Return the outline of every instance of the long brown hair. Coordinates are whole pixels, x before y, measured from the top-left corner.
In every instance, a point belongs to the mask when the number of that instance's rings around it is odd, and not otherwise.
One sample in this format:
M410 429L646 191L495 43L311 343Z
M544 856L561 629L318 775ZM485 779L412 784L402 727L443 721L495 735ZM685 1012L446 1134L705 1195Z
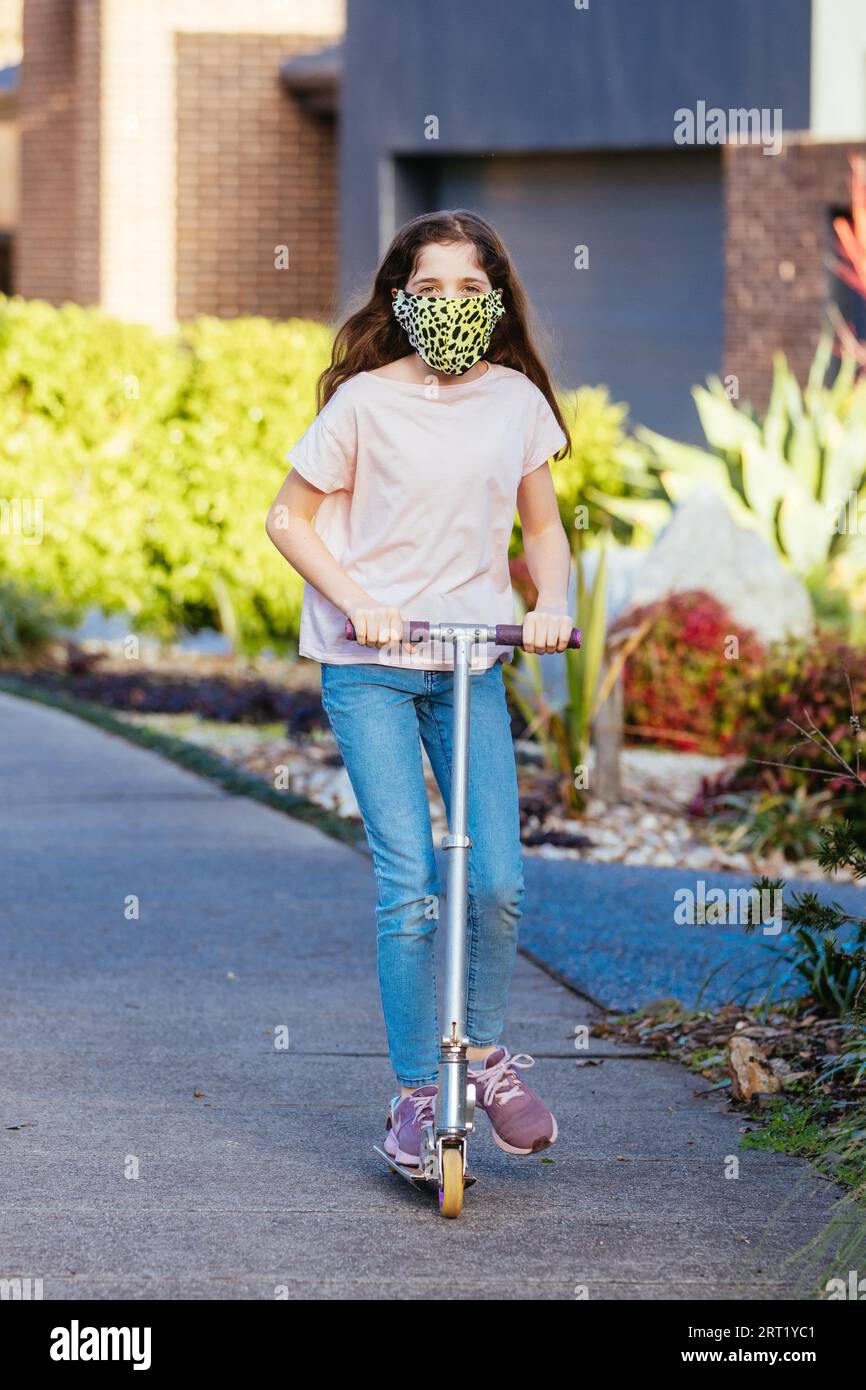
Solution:
M331 362L317 382L317 410L321 410L341 383L359 372L371 370L406 355L407 338L392 309L392 289L404 287L413 274L422 248L431 241L442 244L469 243L475 248L477 262L486 273L494 289L500 288L506 312L495 328L485 359L523 372L545 396L569 443L554 458L563 458L571 451L571 438L545 366L533 342L529 325L530 312L527 297L503 243L485 220L465 208L420 215L406 223L395 235L377 272L369 299L346 318L334 337Z

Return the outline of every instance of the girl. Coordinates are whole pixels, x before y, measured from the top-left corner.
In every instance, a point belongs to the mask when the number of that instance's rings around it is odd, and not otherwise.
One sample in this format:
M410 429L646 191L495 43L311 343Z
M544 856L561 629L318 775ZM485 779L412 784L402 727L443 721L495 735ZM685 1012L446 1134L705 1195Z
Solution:
M318 380L317 417L286 455L293 466L267 514L267 533L305 582L298 653L320 661L322 700L361 810L377 881L377 968L390 1057L399 1087L386 1117L386 1150L401 1162L418 1165L420 1130L434 1118L439 1047L434 951L438 884L421 751L423 741L446 807L450 796L453 658L430 642L402 644L404 620L504 624L515 621L507 554L516 506L522 523L526 560L539 599L521 627L527 651L564 651L573 626L566 601L570 554L547 461L572 447L549 378L527 331L527 300L504 245L489 225L471 212L459 210L415 217L396 234L375 277L371 298L337 331L330 365ZM534 1065L529 1054L512 1055L501 1041L523 894L516 768L501 665L514 648L478 646L473 650L469 774L468 1031L477 1105L488 1114L497 1144L509 1154L531 1154L554 1144L558 1130L552 1113L516 1070ZM353 622L358 642L345 640L345 615Z

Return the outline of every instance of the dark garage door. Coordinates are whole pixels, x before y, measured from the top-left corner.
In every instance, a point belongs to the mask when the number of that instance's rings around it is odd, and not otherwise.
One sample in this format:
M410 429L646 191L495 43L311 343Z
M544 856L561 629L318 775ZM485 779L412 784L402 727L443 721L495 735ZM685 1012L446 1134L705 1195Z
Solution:
M583 384L606 384L615 398L630 405L632 419L683 439L701 439L689 387L721 369L723 288L721 175L718 150L618 154L495 156L487 158L447 158L427 163L426 208L468 206L490 221L509 247L534 306L553 337L550 363L557 385L568 388ZM574 269L574 247L588 246L589 269Z

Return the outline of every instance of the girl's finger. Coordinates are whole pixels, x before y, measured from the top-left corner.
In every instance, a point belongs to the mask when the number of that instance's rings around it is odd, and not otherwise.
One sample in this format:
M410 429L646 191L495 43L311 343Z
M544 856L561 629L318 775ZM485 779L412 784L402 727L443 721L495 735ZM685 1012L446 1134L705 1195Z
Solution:
M400 618L399 611L395 609L389 609L387 613L386 629L388 633L388 644L396 644L400 642L402 637L402 628L399 618Z

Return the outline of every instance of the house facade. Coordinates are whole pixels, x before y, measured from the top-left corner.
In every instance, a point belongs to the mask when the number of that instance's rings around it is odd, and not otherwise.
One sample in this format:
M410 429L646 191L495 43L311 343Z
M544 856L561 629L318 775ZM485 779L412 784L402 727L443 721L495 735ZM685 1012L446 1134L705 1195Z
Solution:
M24 0L23 57L17 92L17 121L20 134L20 197L14 249L13 291L23 296L100 305L108 312L164 330L198 313L329 319L334 314L337 258L336 133L334 116L287 88L280 67L294 56L316 54L342 36L346 18L341 0Z
M671 0L647 5L646 0L544 0L531 7L517 0L431 6L423 0L388 0L382 4L349 6L342 118L341 292L345 298L361 283L397 224L427 208L469 206L490 220L511 250L543 324L551 328L555 378L565 386L605 383L639 421L687 440L700 437L689 387L714 371L732 379L741 399L767 400L773 349L783 348L801 377L809 367L828 300L836 293L828 265L832 214L848 207L848 151L866 138L866 6L859 0ZM369 98L369 74L381 75L375 101Z
M849 152L866 149L866 7L861 0L671 0L649 6L642 0L442 0L122 0L23 0L23 62L0 73L0 151L4 126L17 137L17 190L12 205L10 288L22 296L85 303L164 330L198 313L336 319L364 295L380 254L401 221L426 210L467 205L489 219L507 243L534 306L557 384L605 383L636 420L688 440L699 434L688 387L715 371L727 378L740 398L766 402L773 350L783 349L802 379L838 284L831 271L832 217L849 208Z

